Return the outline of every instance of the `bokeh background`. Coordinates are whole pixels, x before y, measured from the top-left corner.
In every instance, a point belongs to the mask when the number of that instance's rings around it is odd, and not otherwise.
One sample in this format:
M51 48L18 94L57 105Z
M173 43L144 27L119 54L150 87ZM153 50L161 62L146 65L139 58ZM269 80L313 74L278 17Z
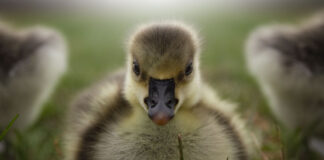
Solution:
M278 23L285 23L296 24L301 20L324 8L324 0L231 0L150 0L117 0L113 1L95 0L88 1L72 0L23 0L0 0L0 20L22 28L37 25L45 25L56 29L64 35L69 47L69 69L60 82L52 96L48 101L36 123L24 131L10 130L15 133L15 137L6 148L11 159L24 160L62 160L63 152L62 147L64 143L61 138L67 109L74 96L83 89L115 70L123 67L125 58L125 39L138 24L154 21L173 19L174 20L181 20L194 26L198 29L203 40L201 59L202 68L204 79L216 89L223 98L238 102L239 111L248 122L255 137L255 143L259 148L255 159L271 160L292 158L307 154L307 159L316 159L316 153L311 152L305 143L303 134L298 131L286 131L273 117L263 96L254 80L250 76L245 66L244 54L244 43L249 33L259 25ZM0 160L7 160L2 152L0 154Z

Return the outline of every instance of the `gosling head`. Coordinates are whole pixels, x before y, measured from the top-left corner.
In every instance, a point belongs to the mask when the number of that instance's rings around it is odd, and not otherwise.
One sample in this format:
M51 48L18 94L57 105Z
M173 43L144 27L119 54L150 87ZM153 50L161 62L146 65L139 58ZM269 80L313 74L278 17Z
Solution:
M200 80L199 65L199 42L195 33L189 26L176 22L165 22L161 23L156 23L145 25L139 28L129 40L128 50L127 73L125 85L125 96L133 105L143 107L152 121L158 125L165 125L173 118L180 107L190 107L197 103L199 96L199 84Z

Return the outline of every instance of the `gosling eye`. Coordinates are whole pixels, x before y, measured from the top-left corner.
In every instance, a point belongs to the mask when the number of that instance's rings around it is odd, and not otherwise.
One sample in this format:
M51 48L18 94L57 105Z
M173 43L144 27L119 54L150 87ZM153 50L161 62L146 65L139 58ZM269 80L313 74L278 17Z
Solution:
M185 75L188 76L192 73L193 69L192 64L193 63L188 64L185 70Z
M133 62L133 71L137 77L138 75L139 77L140 71L139 65L136 61L135 59Z

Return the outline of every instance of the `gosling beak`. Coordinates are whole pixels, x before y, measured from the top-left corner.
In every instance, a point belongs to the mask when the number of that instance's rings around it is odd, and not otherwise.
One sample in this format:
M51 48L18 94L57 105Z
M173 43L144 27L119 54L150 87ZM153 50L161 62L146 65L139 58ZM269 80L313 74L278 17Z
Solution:
M152 121L158 125L164 125L168 123L168 121L172 119L174 115L174 108L178 101L175 97L175 83L173 79L157 80L159 79L150 78L149 83L149 96L144 99L145 102L148 108L148 115Z

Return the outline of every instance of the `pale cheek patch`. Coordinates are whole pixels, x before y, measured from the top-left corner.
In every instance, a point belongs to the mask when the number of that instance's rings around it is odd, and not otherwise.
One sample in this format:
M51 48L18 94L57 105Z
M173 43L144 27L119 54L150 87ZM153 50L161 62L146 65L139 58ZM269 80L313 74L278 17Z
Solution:
M176 104L175 111L173 112L177 113L177 112L180 108L184 102L185 97L184 99L184 94L182 89L178 89L176 92L176 96L178 99L179 100L177 106Z
M201 92L200 84L200 80L197 75L191 82L177 88L176 93L176 95L179 100L179 102L176 107L175 112L177 112L180 108L181 107L190 107L194 105L198 102L201 97L200 90Z
M141 106L146 112L147 110L146 106L144 102L144 98L148 95L148 89L144 86L141 84L134 81L131 77L131 75L128 75L128 77L126 79L125 89L124 92L127 100L134 106Z
M135 95L136 93L137 99L140 104L144 109L146 112L147 110L147 108L145 103L144 102L144 98L148 96L148 89L145 88L145 87L138 85L137 84Z

